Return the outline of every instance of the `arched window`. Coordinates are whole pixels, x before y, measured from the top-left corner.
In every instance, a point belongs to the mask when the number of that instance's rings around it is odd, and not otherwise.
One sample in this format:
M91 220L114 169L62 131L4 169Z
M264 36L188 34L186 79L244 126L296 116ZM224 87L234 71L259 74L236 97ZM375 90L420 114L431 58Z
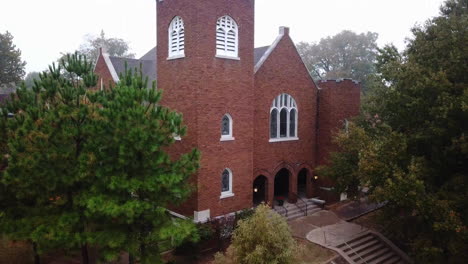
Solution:
M221 141L225 141L234 140L233 133L233 123L232 118L229 114L225 114L222 119L221 122Z
M168 31L169 45L169 53L168 57L171 58L176 58L185 56L184 49L185 51L185 36L183 19L179 16L174 17L174 18L170 24Z
M228 168L227 168L222 172L221 179L221 197L219 198L225 198L230 197L234 195L232 189L232 171Z
M217 20L216 33L216 55L223 57L229 57L238 58L238 27L236 22L229 16L223 16Z
M270 109L270 142L284 141L291 140L297 140L298 138L297 132L298 116L298 111L296 102L293 97L287 94L281 94L275 98Z

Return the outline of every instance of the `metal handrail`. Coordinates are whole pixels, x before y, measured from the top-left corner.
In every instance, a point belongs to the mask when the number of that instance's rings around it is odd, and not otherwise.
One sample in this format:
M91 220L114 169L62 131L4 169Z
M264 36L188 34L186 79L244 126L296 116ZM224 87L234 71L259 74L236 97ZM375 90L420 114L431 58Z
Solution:
M356 251L346 242L343 243L356 255L363 261L363 264L368 264L368 262Z
M282 205L279 206L282 207L286 212L285 216L287 219L288 215L288 211L286 207Z
M304 199L298 196L298 198L301 202L305 204L305 216L309 215L308 214L308 205L306 201L304 201Z
M306 217L308 213L308 210L307 203L295 193L293 193L293 198L296 198L297 201L295 205L303 212ZM298 205L298 201L300 201L305 204L305 210L304 210Z

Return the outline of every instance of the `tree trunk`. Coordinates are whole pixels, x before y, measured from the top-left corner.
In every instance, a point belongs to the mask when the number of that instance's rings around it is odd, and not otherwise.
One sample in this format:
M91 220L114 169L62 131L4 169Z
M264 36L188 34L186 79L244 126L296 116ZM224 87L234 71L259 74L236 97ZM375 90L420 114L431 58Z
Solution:
M83 244L85 245L82 245L81 250L82 260L82 264L89 264L89 257L87 244Z
M133 254L129 253L129 258L128 263L131 264L135 264L135 260L134 259Z
M37 245L34 241L32 244L33 247L34 261L35 264L39 264L41 263L40 261L40 257L37 250Z

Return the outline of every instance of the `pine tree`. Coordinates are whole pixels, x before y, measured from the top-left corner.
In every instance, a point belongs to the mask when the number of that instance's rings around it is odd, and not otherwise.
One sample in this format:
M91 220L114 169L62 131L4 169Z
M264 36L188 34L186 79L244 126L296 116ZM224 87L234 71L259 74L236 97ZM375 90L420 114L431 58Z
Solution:
M2 149L6 167L1 174L0 183L4 189L8 190L8 197L0 197L3 210L0 222L1 229L10 239L31 241L40 252L56 248L67 249L81 247L83 256L83 263L88 263L87 242L86 236L88 224L84 209L78 201L83 190L89 187L93 180L84 177L80 165L80 160L90 135L89 127L93 109L86 99L86 93L97 84L97 76L93 74L91 65L80 55L70 55L58 66L53 65L36 80L32 89L28 89L23 85L12 98L7 107L3 108L1 122L3 130ZM14 118L8 118L9 113L14 113ZM62 77L66 71L69 78Z
M25 73L24 69L26 64L27 63L21 60L21 52L13 43L13 36L8 31L2 35L0 32L0 87L3 85L7 85L11 83L16 83L20 82Z
M182 116L160 105L161 91L156 90L155 84L148 90L147 79L143 78L141 71L128 70L120 79L116 86L98 93L90 97L95 104L100 106L96 113L99 117L93 127L92 149L84 162L89 169L90 177L95 179L93 186L84 196L83 204L96 223L94 241L98 245L106 260L115 259L123 250L130 253L130 262L139 260L139 263L160 263L159 241L171 239L175 242L180 242L195 231L195 226L191 222L172 220L166 209L172 205L176 205L188 198L192 189L189 184L188 177L195 172L198 166L199 152L195 150L176 158L168 156L167 149L174 141L174 135L184 136L186 129L182 124Z

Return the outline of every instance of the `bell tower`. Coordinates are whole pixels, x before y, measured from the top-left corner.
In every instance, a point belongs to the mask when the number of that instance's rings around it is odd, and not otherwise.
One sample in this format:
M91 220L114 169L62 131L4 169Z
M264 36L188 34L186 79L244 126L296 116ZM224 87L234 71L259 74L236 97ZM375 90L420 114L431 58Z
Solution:
M183 114L184 122L187 127L187 135L174 145L174 154L186 152L195 147L201 151L201 167L192 180L197 189L190 200L176 212L188 215L194 215L195 220L199 221L252 207L253 169L254 97L254 12L255 0L157 0L157 70L158 88L163 90L163 104ZM227 138L222 136L223 116L229 116L232 136ZM223 182L226 170L230 172L230 182ZM226 191L227 183L230 191Z

